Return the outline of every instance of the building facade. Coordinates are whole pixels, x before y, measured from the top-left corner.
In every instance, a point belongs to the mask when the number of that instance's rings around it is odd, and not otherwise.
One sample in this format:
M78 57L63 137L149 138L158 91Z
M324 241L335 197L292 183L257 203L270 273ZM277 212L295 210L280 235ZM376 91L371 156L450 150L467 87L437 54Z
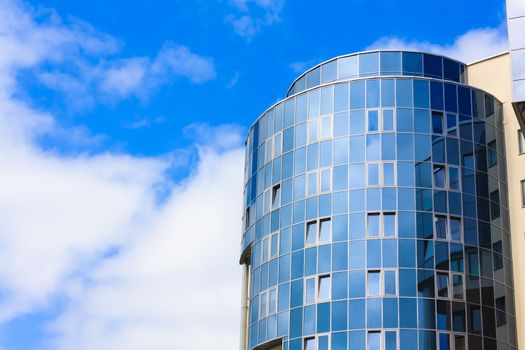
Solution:
M246 154L242 251L240 261L244 268L241 349L329 350L363 349L516 349L517 345L505 142L504 135L504 106L494 95L467 84L467 65L447 58L418 52L373 51L333 58L307 71L293 83L285 98L264 112L251 127L246 142Z

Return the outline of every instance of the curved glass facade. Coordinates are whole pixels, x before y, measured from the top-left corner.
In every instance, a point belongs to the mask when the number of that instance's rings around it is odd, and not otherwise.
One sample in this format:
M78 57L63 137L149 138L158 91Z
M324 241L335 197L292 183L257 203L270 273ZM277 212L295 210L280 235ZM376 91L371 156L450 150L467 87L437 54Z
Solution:
M393 69L387 78L378 71L367 76L324 82L288 97L267 110L251 127L246 144L242 261L249 265L248 349L264 349L276 339L282 339L283 350L404 349L516 349L510 241L501 104L490 95L460 83L462 65L458 64L458 83L444 77L408 77ZM389 56L397 55L403 68L406 53L387 51ZM444 73L447 59L438 58ZM376 52L380 63L384 52ZM426 55L418 54L424 64Z

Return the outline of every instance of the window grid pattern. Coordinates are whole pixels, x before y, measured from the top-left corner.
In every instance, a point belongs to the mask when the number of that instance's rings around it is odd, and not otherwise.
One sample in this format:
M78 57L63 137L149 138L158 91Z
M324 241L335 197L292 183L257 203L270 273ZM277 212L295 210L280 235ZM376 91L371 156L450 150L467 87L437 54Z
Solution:
M476 349L516 348L516 340L508 213L506 186L501 107L499 102L481 91L457 84L434 79L370 77L345 83L334 83L287 99L270 109L253 125L247 138L244 194L245 212L242 248L251 247L251 278L249 328L249 348L282 336L285 350L302 350L308 345L317 348L320 335L325 335L331 350L346 349L349 343L356 349L367 349L370 335L384 349ZM279 201L274 200L278 188Z

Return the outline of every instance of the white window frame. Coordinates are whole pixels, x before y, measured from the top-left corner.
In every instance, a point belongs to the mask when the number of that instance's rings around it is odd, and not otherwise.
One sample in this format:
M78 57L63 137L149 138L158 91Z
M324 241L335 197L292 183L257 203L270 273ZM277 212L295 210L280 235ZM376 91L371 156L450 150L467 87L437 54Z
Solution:
M376 269L371 269L366 270L366 297L390 297L399 295L399 277L398 270L394 268ZM379 294L369 294L369 273L379 273ZM386 285L385 272L394 272L395 278L395 290L394 294L386 294Z
M393 211L376 211L372 212L367 212L366 219L366 237L369 239L393 238L398 237L398 223L397 212ZM379 215L379 233L377 236L373 236L369 235L369 219L368 221L370 215ZM391 215L395 217L394 231L394 235L385 236L384 231L385 226L384 223L384 217Z
M332 216L328 216L326 217L321 217L314 220L310 220L306 222L305 229L305 246L313 246L317 245L330 244L332 241L333 227ZM330 225L329 238L325 241L321 241L321 223L326 221L330 221ZM315 239L314 243L308 243L308 229L310 224L316 224Z
M400 349L400 344L399 333L398 329L371 329L366 331L366 349L369 350L370 348L370 339L369 335L372 333L379 333L380 335L380 349L386 349L386 333L389 332L394 332L396 335L396 349Z

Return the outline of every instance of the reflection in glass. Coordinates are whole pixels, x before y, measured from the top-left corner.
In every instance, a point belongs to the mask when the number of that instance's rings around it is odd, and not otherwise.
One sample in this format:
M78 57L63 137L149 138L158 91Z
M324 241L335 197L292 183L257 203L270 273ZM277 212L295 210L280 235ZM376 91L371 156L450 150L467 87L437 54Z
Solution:
M308 278L310 279L306 279L306 286L305 299L306 303L313 303L315 300L315 278Z
M439 112L432 112L432 132L436 134L443 134L443 114Z
M447 239L447 218L444 216L436 215L435 218L435 226L436 238L443 239Z
M368 274L368 294L366 294L370 296L373 295L380 295L380 271L369 271Z
M438 296L441 297L445 297L445 298L449 296L449 278L448 273L437 273L436 279L437 281L437 286Z
M381 333L379 332L368 332L368 350L381 350Z
M330 276L321 276L319 277L318 296L318 300L328 300L330 297Z
M374 132L379 130L379 115L378 110L369 110L368 113L368 131L370 132Z
M317 222L311 222L307 224L307 229L306 244L314 244L316 243L317 227Z
M396 232L396 214L394 213L385 213L383 216L383 233L384 237L391 237L395 236Z
M380 228L379 225L380 227L379 221L380 223L380 217L379 213L370 213L372 214L368 214L367 227L367 233L369 237L379 237L380 231L379 233Z
M320 221L320 232L319 241L322 242L326 242L330 241L331 225L331 220L329 219L325 219Z
M379 164L377 163L368 163L368 186L378 186L379 184Z
M434 164L433 169L434 186L440 188L445 188L446 186L446 168L443 166L439 165L435 165Z

